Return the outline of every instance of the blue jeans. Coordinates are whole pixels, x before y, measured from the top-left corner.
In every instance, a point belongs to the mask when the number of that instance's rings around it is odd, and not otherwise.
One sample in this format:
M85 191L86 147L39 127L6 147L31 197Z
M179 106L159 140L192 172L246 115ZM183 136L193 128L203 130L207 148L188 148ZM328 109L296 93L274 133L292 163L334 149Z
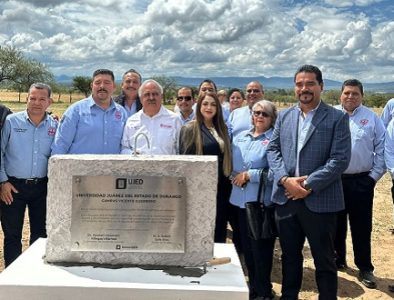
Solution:
M28 208L30 227L30 245L40 237L46 237L46 206L47 186L47 182L31 183L26 183L19 181L14 181L10 179L9 182L12 183L19 193L13 193L13 201L11 205L7 205L1 201L1 208L2 212L1 217L1 224L4 234L4 259L6 268L22 253L22 233L24 218L26 207Z

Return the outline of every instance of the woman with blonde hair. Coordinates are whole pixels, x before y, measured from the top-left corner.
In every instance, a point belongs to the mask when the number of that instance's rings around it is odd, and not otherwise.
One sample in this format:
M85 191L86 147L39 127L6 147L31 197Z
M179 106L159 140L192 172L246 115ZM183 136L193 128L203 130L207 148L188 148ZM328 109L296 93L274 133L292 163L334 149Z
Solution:
M182 127L180 135L180 154L209 155L216 155L218 158L218 184L216 200L217 207L216 212L216 217L214 242L224 243L226 241L228 213L229 202L228 202L231 191L231 183L228 178L231 172L232 165L231 158L231 151L227 128L223 119L221 104L216 94L208 92L200 94L197 102L195 119Z

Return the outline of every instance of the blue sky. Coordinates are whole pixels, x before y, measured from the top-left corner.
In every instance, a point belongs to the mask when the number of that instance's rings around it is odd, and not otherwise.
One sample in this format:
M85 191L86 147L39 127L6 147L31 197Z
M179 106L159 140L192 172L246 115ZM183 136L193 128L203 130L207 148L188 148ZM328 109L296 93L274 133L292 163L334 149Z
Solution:
M0 5L0 44L18 47L26 56L34 58L44 63L57 75L91 75L93 70L103 67L113 69L118 78L126 69L135 68L145 77L156 75L199 77L228 76L292 76L297 67L306 63L318 65L322 70L324 77L340 81L352 77L367 82L383 82L394 81L394 0L323 0L319 1L295 0L156 0L149 1L89 0L80 1L58 0L23 0L15 1L1 0Z

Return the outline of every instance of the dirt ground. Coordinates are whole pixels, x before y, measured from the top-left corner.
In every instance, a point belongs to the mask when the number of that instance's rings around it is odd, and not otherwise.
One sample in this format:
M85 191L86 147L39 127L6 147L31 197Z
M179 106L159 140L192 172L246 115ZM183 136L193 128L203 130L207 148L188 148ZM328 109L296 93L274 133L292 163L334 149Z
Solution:
M388 284L394 284L394 235L390 231L394 227L393 216L393 206L390 193L391 179L387 173L378 183L375 191L374 214L374 219L372 239L372 252L373 262L375 266L375 275L377 279L378 288L373 290L365 288L357 279L357 275L358 271L353 262L351 239L348 237L348 257L347 259L349 267L345 272L339 272L339 282L338 299L362 299L366 300L375 299L394 299L394 293L388 291ZM307 247L305 247L304 256L305 256L303 285L301 290L300 299L317 299L316 282L315 284L313 262ZM280 295L281 284L281 273L280 250L278 243L277 243L274 260L274 268L272 276L275 294ZM24 233L22 241L25 249L28 243L28 235L29 227L28 220L24 227ZM0 257L3 258L3 249L2 244L3 236L0 230ZM0 259L0 272L4 267L2 259Z

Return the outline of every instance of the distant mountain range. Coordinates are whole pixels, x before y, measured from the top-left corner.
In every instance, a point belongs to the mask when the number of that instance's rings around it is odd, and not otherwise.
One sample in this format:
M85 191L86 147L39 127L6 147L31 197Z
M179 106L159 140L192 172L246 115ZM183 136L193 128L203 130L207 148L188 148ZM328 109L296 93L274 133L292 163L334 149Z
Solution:
M258 80L264 85L265 89L292 89L294 85L293 81L293 77L268 77L261 76L257 77L209 77L209 79L213 80L219 88L245 88L246 85L253 80ZM364 90L382 93L394 93L394 82L387 82L385 83L364 83ZM200 77L187 77L175 76L174 78L179 86L197 86L206 78ZM326 79L324 81L326 91L327 90L334 89L341 89L342 82ZM72 77L65 75L61 75L55 78L59 83L70 84L72 81Z

